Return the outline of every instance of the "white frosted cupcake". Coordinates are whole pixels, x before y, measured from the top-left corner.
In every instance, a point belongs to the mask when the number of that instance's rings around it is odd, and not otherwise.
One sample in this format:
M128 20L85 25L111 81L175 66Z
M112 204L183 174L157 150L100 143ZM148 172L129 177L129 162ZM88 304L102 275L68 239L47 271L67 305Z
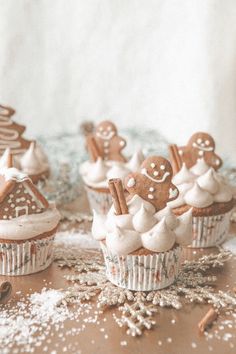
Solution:
M13 276L16 275L24 275L34 273L42 270L48 267L51 263L53 259L53 241L60 219L60 215L54 204L49 204L43 196L37 189L27 175L14 168L0 169L0 201L1 205L0 212L0 274Z
M173 283L178 275L180 265L181 245L186 245L191 242L192 226L192 219L191 210L177 218L173 213L170 208L160 208L159 206L166 205L167 201L176 198L178 194L174 197L173 194L175 187L171 182L171 168L168 161L159 157L155 159L155 171L159 173L158 177L150 176L145 168L147 164L154 164L153 158L146 159L142 165L142 172L130 175L125 182L125 186L130 194L128 200L125 199L122 183L119 179L111 180L109 184L114 203L107 216L94 212L94 218L92 228L92 233L95 239L101 241L101 246L104 256L106 267L106 273L109 280L116 285L122 287L132 290L141 291L149 291L163 288L168 286ZM153 183L156 185L160 198L158 201L154 191L150 193ZM144 182L140 189L139 180L140 175ZM166 195L166 188L168 188L168 192ZM163 171L163 166L167 168ZM129 187L131 183L133 187Z
M85 186L91 210L95 210L100 213L106 214L110 208L112 203L112 200L108 186L109 179L115 178L119 178L123 181L130 172L138 171L143 160L143 155L141 151L136 152L130 159L128 159L120 153L126 145L125 140L117 135L117 130L114 124L108 121L104 121L98 125L94 134L90 134L87 138L87 146L90 157L90 161L85 161L80 167L80 172Z
M199 159L196 165L189 169L186 166L184 162L181 169L173 178L173 182L177 185L180 193L177 199L167 204L173 209L173 210L176 215L180 215L191 208L193 216L193 230L191 247L208 247L215 246L221 243L226 239L229 230L231 213L234 206L233 192L231 187L223 176L222 176L211 167L209 167L203 159Z
M196 132L189 140L186 146L169 145L170 158L175 174L173 181L178 187L180 193L178 199L168 204L173 208L176 215L180 215L192 207L193 219L193 227L192 242L191 246L196 248L205 247L210 247L218 245L224 241L228 234L230 223L230 218L234 204L232 188L225 179L217 172L222 165L223 161L215 152L215 142L212 136L204 132Z

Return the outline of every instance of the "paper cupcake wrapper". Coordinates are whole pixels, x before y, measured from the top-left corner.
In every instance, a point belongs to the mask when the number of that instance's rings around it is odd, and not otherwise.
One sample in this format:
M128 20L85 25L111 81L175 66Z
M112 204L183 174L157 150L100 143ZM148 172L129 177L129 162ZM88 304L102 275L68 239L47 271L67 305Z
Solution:
M35 273L45 269L52 263L53 259L53 243L54 235L46 238L35 240L28 240L22 243L0 243L0 274L3 275L14 276L25 275Z
M90 207L91 211L94 210L98 213L101 214L106 214L109 210L112 204L112 198L110 194L110 193L97 192L96 190L91 189L87 187L85 187L87 194Z
M193 239L192 243L189 247L197 248L201 248L212 247L221 244L226 238L228 234L230 225L230 219L232 211L224 214L214 216L198 217L193 217Z
M176 279L178 275L180 266L181 247L178 246L169 251L152 255L136 255L118 256L111 253L103 243L100 244L103 252L106 268L106 275L109 281L120 287L136 291L150 291L164 288L172 284Z

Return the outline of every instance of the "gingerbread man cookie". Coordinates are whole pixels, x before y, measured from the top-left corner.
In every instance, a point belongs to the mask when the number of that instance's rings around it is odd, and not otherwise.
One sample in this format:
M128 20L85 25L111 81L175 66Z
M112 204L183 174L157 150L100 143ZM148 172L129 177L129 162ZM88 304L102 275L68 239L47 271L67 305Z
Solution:
M95 135L94 135L100 151L102 152L103 159L106 160L112 160L117 161L126 162L126 160L124 156L123 156L121 152L124 148L126 145L126 141L118 135L116 126L111 122L109 121L102 121L97 127L95 131Z
M153 204L157 211L162 209L166 206L167 202L174 200L178 197L179 192L176 186L172 184L171 180L173 175L172 167L169 161L162 157L158 156L152 156L143 161L141 168L141 172L137 173L132 173L128 175L125 181L125 188L129 193L131 197L136 194L145 200Z
M176 145L170 145L170 155L172 164L174 167L174 172L178 172L184 162L188 168L190 168L197 163L197 159L203 158L208 165L212 167L216 170L222 166L222 161L220 157L215 153L215 142L213 138L209 134L202 132L198 132L193 135L190 139L186 146L177 147Z

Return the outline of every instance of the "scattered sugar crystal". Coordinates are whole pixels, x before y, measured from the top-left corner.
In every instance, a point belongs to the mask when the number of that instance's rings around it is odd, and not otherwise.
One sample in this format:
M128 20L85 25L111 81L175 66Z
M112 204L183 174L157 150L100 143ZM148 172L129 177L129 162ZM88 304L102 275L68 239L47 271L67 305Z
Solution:
M122 346L127 346L127 341L121 341L120 344Z

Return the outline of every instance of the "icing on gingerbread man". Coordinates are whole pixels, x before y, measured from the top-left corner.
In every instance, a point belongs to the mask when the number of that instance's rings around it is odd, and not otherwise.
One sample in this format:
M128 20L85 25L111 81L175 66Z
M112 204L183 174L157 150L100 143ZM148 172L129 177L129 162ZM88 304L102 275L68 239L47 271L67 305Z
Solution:
M187 167L190 168L197 163L198 158L203 158L208 165L212 167L216 170L222 166L222 161L220 157L214 152L215 148L215 142L213 138L209 134L202 132L198 132L193 135L190 139L187 145L182 147L178 147L178 152L181 158L182 162L185 162Z
M97 127L95 131L95 138L101 152L104 160L112 160L116 161L127 162L126 161L125 157L121 154L121 152L124 148L126 145L126 141L118 135L116 126L111 122L109 121L102 121Z
M128 175L125 181L125 188L129 193L131 197L136 194L145 200L153 204L157 211L162 209L166 206L167 202L174 200L178 197L179 192L175 185L173 185L171 181L173 174L172 168L170 162L162 157L156 156L152 156L143 161L141 168L141 172L133 173Z

